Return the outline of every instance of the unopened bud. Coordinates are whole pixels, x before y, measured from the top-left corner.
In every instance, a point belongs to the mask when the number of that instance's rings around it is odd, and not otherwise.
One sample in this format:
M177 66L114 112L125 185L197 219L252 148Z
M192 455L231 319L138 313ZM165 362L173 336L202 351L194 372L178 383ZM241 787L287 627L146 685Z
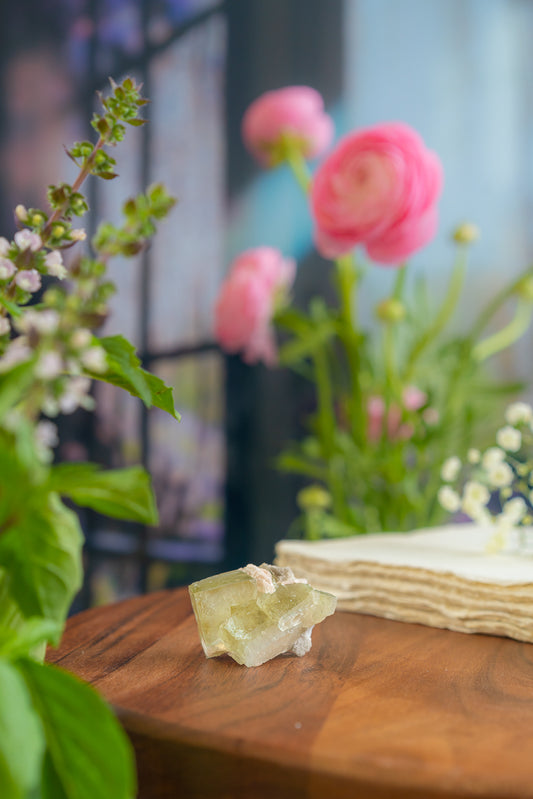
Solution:
M519 283L517 287L517 294L524 299L529 301L533 301L533 276L529 276L522 279Z
M406 316L406 310L404 305L398 300L394 298L388 298L379 303L376 307L375 312L377 318L384 322L391 323L401 322Z
M73 231L72 229L70 236L71 240L76 241L83 241L87 238L86 233L84 229L74 229Z
M63 225L57 224L59 225L54 225L52 230L52 234L54 238L61 238L65 233L65 228Z
M27 209L21 204L20 204L16 206L15 210L15 214L17 218L20 222L26 222L28 217Z
M299 491L297 498L298 506L304 511L314 509L319 509L324 510L331 506L331 496L328 491L319 485L314 484Z
M456 228L453 234L453 240L457 243L467 245L472 243L479 239L480 235L480 230L474 223L465 222Z

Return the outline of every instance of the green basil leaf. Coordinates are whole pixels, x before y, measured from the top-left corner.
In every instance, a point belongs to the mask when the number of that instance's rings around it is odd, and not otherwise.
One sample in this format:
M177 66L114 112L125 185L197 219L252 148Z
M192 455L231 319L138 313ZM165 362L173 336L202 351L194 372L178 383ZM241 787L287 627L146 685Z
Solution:
M18 666L26 682L43 727L50 762L43 771L42 799L57 799L59 784L66 799L132 799L135 794L135 773L132 749L128 739L108 706L95 690L71 674L49 664L38 664L30 660L20 660Z
M40 720L31 703L31 697L24 680L16 666L0 658L0 795L6 799L23 799L38 786L45 747L44 733Z
M180 416L175 408L171 389L159 378L143 369L134 347L122 336L118 335L95 340L107 352L108 370L105 374L90 373L92 378L115 385L127 391L132 395L140 398L147 407L155 406L167 412L179 421Z
M77 515L64 506L56 494L36 493L30 505L24 511L0 537L0 566L5 568L9 592L20 608L25 617L40 616L60 622L64 621L73 597L81 585L82 577L81 552L83 539Z
M51 468L49 488L64 496L67 496L78 505L91 508L101 513L115 518L132 520L151 525L158 524L158 515L149 474L141 467L132 467L123 469L102 471L94 464L65 463Z
M59 643L63 626L60 622L55 621L41 617L31 617L23 622L20 627L0 627L0 656L10 659L26 656L31 656L34 649L42 644L50 643L55 646Z
M35 364L34 359L15 366L7 372L0 374L0 418L3 418L7 412L17 403L20 401L25 394L27 389L34 379L33 371Z

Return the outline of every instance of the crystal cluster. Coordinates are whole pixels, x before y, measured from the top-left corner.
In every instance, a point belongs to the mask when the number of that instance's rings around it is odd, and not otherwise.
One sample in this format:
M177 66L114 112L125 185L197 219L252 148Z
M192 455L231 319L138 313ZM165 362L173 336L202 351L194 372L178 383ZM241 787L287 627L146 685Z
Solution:
M192 584L189 590L203 648L207 658L228 654L238 663L250 667L259 665L283 653L292 653L301 656L310 650L312 627L335 611L337 597L315 589L304 580L297 580L290 568L263 564L259 567L250 564L244 568L216 575Z

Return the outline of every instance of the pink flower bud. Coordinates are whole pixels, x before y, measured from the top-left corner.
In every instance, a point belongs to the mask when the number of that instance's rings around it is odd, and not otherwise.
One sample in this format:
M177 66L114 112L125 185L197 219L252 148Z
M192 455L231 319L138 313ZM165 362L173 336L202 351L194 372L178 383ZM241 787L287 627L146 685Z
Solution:
M4 257L5 255L6 257L10 248L10 242L4 237L0 237L0 256Z
M14 240L19 250L23 251L29 249L34 252L39 250L42 246L42 241L39 235L30 231L31 230L24 229L15 233Z
M323 100L320 94L312 88L304 86L293 86L264 93L250 105L243 118L242 133L245 144L263 166L274 166L283 160L282 144L284 138L289 139L293 145L298 147L305 158L313 158L322 154L329 146L333 137L334 129L331 117L325 113Z
M0 279L5 280L11 278L15 272L15 266L12 261L4 257L0 257Z
M429 241L434 235L437 224L436 203L442 187L442 168L437 156L426 148L420 136L407 125L400 123L386 123L359 131L345 136L316 172L311 186L311 208L316 227L315 238L317 248L325 257L332 258L348 252L361 243L371 258L382 264L398 264Z
M38 271L34 269L29 270L20 270L15 277L15 281L18 286L25 291L33 293L39 290L41 286L41 277Z
M215 335L222 348L229 352L242 351L244 359L250 364L262 360L269 366L276 362L277 354L271 324L272 317L278 304L284 302L288 290L294 279L295 267L293 259L284 259L279 251L266 247L260 247L245 252L235 260L228 277L221 288L215 309Z

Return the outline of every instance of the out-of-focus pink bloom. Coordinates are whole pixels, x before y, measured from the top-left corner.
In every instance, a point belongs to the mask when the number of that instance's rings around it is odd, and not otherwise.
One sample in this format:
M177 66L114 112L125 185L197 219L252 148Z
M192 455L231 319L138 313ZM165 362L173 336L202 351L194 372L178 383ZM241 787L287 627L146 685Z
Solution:
M409 386L404 389L402 396L403 404L406 410L413 411L417 411L426 404L428 398L427 394L415 386Z
M368 419L367 436L369 441L374 442L379 441L385 432L388 440L407 440L413 436L414 428L412 422L402 422L402 408L396 403L391 403L387 414L385 400L380 396L371 396L367 404L367 415ZM416 411L423 407L427 401L427 394L414 386L410 386L404 389L402 396L403 409L412 412Z
M277 306L285 301L289 289L295 277L295 265L293 259L285 259L279 251L268 247L259 247L245 252L234 261L228 277L221 287L215 308L215 335L222 348L231 353L242 351L244 360L249 363L261 361L272 366L278 358L271 323L272 318Z
M36 269L32 269L28 270L19 270L15 276L15 283L23 290L33 293L39 290L41 286L41 276Z
M363 245L372 259L383 264L398 264L429 241L434 235L437 224L436 203L442 187L442 168L438 157L426 148L420 136L404 123L386 123L359 131L345 136L316 172L311 186L311 208L316 227L315 242L320 252L327 258L340 256L359 244Z
M275 166L282 160L283 156L280 145L285 136L300 148L304 158L314 158L324 153L331 143L334 133L333 121L325 111L322 96L315 90L306 86L292 86L285 88L267 92L255 100L248 108L243 118L242 127L243 139L247 147L262 165L269 167Z

